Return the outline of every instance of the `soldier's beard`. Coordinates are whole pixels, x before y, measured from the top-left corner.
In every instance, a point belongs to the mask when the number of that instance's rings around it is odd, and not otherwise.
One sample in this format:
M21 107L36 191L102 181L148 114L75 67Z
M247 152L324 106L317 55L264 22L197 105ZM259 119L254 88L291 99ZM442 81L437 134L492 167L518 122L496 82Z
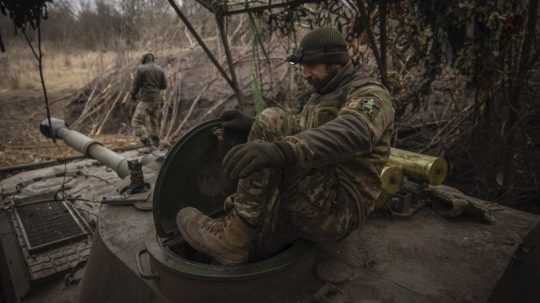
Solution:
M323 89L322 88L328 81L327 77L323 78L325 79L320 79L312 77L310 77L305 79L315 90Z
M320 78L314 77L309 77L305 79L316 91L320 91L336 76L339 71L339 67L335 65L326 65L328 66L326 68L327 72L325 76Z

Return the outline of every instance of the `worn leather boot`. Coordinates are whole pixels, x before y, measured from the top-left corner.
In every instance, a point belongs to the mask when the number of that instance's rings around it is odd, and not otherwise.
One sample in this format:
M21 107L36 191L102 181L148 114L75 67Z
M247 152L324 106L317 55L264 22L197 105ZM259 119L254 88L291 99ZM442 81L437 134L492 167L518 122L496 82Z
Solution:
M213 258L218 262L225 265L231 265L247 263L249 255L250 248L255 236L255 229L246 224L242 219L232 212L229 212L225 217L214 219L207 216L196 209L191 207L187 207L180 210L177 215L176 220L177 225L184 239L196 250L204 253Z

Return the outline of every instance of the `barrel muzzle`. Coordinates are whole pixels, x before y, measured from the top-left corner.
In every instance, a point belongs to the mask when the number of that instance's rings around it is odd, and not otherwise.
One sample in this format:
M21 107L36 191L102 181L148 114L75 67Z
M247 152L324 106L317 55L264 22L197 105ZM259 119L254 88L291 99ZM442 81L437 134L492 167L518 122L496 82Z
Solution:
M43 120L40 124L40 132L46 137L52 139L61 139L59 135L59 130L63 129L68 127L65 121L57 118L50 118L50 125L49 123L49 119L47 119Z

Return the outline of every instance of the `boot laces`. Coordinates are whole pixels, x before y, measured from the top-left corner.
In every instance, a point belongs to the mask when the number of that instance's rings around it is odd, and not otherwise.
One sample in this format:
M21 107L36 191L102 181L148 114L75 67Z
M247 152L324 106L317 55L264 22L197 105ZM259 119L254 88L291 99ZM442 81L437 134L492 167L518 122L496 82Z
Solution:
M224 227L224 222L223 218L217 218L219 219L214 219L210 221L205 225L205 229L210 233L216 236L221 237Z
M206 230L216 236L221 237L223 234L224 229L228 227L230 225L232 214L233 213L229 212L223 217L214 219L208 222L205 227Z

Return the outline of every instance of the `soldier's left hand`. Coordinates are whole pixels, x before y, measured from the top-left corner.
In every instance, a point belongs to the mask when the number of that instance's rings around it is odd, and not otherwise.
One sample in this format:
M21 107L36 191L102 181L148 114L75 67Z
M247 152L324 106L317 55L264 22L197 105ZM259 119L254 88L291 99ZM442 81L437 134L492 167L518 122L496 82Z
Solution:
M248 116L237 110L229 110L223 112L220 118L223 121L222 124L224 128L237 131L245 132L249 132L252 126L254 119Z
M238 178L243 178L258 170L265 168L278 167L283 167L286 163L286 158L282 151L276 144L260 141L256 142L250 142L245 144L241 144L234 147L225 155L223 162L224 172L232 179Z

